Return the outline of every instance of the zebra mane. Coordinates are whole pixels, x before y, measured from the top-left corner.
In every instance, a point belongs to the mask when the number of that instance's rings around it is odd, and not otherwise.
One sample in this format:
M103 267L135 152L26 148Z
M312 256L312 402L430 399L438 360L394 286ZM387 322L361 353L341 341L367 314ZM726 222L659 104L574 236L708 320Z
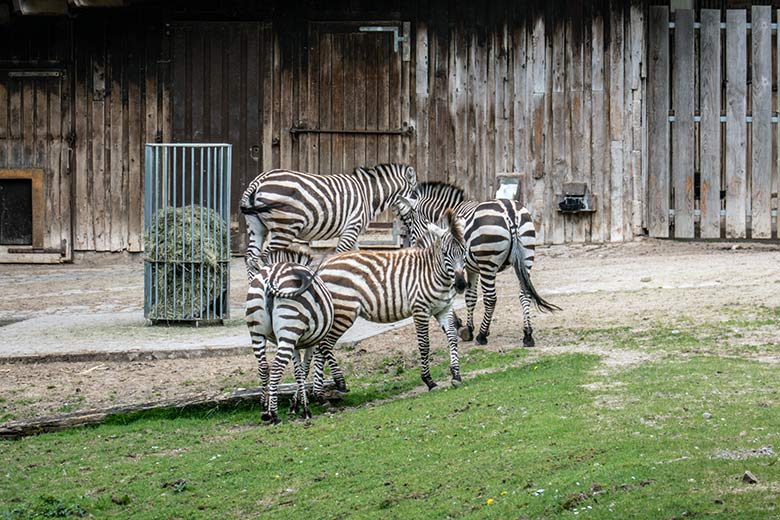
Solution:
M312 258L311 254L302 248L291 245L284 249L276 250L269 252L266 262L266 265L270 265L285 262L290 262L299 264L304 266L308 266L311 264Z
M444 219L448 226L449 231L458 242L463 243L465 242L464 227L461 220L457 216L453 209L450 208L446 210L444 215Z
M456 204L461 202L465 199L465 195L463 189L455 185L448 183L436 181L427 181L418 183L415 195L419 198L449 199Z

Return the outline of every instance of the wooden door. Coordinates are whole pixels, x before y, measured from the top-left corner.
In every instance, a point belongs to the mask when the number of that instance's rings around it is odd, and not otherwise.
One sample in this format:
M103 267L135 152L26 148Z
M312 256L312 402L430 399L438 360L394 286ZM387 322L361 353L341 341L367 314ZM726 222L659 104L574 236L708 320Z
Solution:
M308 55L309 59L308 78L309 103L300 126L293 129L294 135L303 142L301 149L307 151L309 171L326 174L350 171L359 166L372 166L379 163L405 161L402 156L403 140L409 139L408 124L403 115L402 85L402 48L396 49L394 33L390 30L378 30L366 31L365 27L402 28L398 22L382 24L373 23L312 23L310 27Z

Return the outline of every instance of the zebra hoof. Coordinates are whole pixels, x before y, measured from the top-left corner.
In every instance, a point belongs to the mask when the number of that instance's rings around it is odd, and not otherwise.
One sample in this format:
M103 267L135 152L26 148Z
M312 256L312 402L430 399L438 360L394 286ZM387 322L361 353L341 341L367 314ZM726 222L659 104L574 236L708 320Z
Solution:
M532 348L535 347L535 342L531 334L526 332L524 336L523 343L524 347L528 348Z
M469 327L461 327L463 328L459 328L458 334L461 340L466 341L472 341L473 339L473 329Z
M269 421L272 419L272 415L267 411L263 411L261 414L261 420L265 421Z
M324 394L315 394L314 397L315 402L320 405L324 405L329 404L327 399Z
M310 411L307 409L303 411L303 412L301 415L302 419L307 420L308 420L312 419L312 415Z
M431 379L425 379L423 380L427 386L429 391L431 391L437 388L437 384Z
M335 381L335 389L339 392L344 393L348 393L349 391L346 384L345 380L341 380L339 381Z
M476 336L476 343L480 345L484 345L488 344L487 335L480 333Z
M454 388L458 388L462 386L462 382L460 378L460 376L459 376L456 378L453 377L452 381L451 379L451 383Z
M273 425L277 425L281 423L281 421L278 416L274 414L271 419L271 424Z

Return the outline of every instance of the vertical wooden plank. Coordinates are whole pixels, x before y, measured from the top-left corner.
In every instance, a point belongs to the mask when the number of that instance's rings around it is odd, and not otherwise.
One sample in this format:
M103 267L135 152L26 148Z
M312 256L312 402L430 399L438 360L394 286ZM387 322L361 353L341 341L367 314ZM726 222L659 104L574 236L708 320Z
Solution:
M55 221L45 225L48 229L48 243L44 242L45 246L59 248L62 238L66 238L62 232L62 216L61 193L70 189L66 176L61 167L62 141L63 108L67 109L67 105L63 107L62 88L63 81L58 79L48 81L47 111L48 117L48 126L47 139L49 143L47 158L49 163L48 168L50 172L49 177L50 189L52 198L51 211L48 218Z
M416 139L416 168L418 175L418 180L423 181L428 179L429 135L428 123L429 105L429 85L428 81L429 71L429 60L427 14L427 1L420 5L416 32L415 65L415 94L416 114L415 131Z
M21 123L22 153L21 164L27 166L31 166L35 165L34 149L35 139L35 129L36 125L35 120L35 81L26 79L21 81L21 101L22 105L21 116Z
M378 130L378 95L379 83L384 80L378 76L379 57L381 42L379 38L370 38L365 48L366 55L365 59L366 67L366 128L369 130ZM366 165L372 167L378 163L378 135L366 135Z
M60 216L60 246L64 241L65 250L63 260L68 261L72 260L73 248L72 217L72 211L74 203L72 196L73 190L73 179L71 165L73 152L71 148L70 133L72 129L72 110L71 81L60 81L58 96L60 100L60 119L57 142L57 155L59 156L60 188L59 196Z
M638 236L643 233L644 223L644 207L646 199L644 183L642 154L645 149L643 132L645 128L643 121L646 94L644 90L643 69L646 59L644 55L646 44L644 7L639 3L632 2L630 8L630 63L626 81L627 101L631 106L631 133L626 135L631 138L630 155L631 179L631 196L626 211L631 213L630 229L626 231L632 236Z
M10 140L8 113L8 92L6 80L0 81L0 168L8 168L8 150L7 145Z
M394 52L392 48L389 48L389 60L388 79L389 85L387 106L389 111L388 118L388 128L395 129L401 128L403 119L402 113L403 109L402 86L402 51ZM403 162L402 151L401 136L389 136L390 141L388 155L389 162ZM351 60L353 69L348 81L352 84L352 79L354 75L355 60ZM351 97L347 99L354 99L354 93L350 90ZM353 38L352 48L357 48ZM350 113L355 114L351 110Z
M321 68L320 57L320 42L321 34L316 24L309 24L309 42L307 76L308 87L306 124L308 128L320 128L319 100L320 96L320 72ZM309 172L318 173L320 169L319 160L319 144L320 140L318 134L310 134L308 138L307 164ZM364 104L359 101L358 97L363 92L362 83L356 75L355 82L362 87L356 90L355 110L358 115L364 112ZM357 60L360 66L361 61Z
M669 124L668 120L669 106L669 48L668 7L651 6L648 23L649 54L648 85L648 157L652 158L648 164L649 235L653 237L669 237Z
M44 219L42 227L43 236L42 244L46 247L52 247L52 223L46 221L53 218L59 218L58 207L55 207L54 200L60 186L54 186L55 170L51 169L48 155L49 149L48 141L49 125L48 86L49 80L43 79L28 82L32 85L33 104L31 113L34 129L31 134L32 142L32 151L31 164L44 169L43 195L44 199Z
M400 58L401 68L401 125L409 125L411 121L411 104L412 100L411 89L411 79L412 71L410 55L405 58L409 61L404 61L403 52ZM401 147L399 161L410 164L415 164L411 159L413 148L413 139L407 135L400 138ZM402 26L404 31L405 38L411 38L411 22L403 22Z
M592 96L593 73L592 68L592 15L591 6L584 8L581 24L581 54L583 81L581 95L581 104L580 125L582 133L580 148L581 157L580 170L580 178L588 184L588 189L593 193L592 168L592 132L593 122L592 115L593 111ZM592 235L593 213L581 216L579 225L575 228L574 239L576 240L581 236L583 241L590 243L593 239Z
M675 14L674 49L675 57L672 68L673 106L675 117L673 128L672 159L672 174L674 193L674 225L676 238L694 238L694 151L693 147L694 133L693 119L694 111L694 12L690 9L677 9Z
M93 180L91 198L94 214L95 238L95 251L108 251L110 247L110 199L106 199L110 188L106 178L111 173L106 166L106 137L107 131L105 89L106 62L105 35L101 34L96 48L92 56L92 74L93 80L91 96L91 124L90 135L92 147L92 176Z
M294 40L294 33L280 33L280 49L281 53L280 72L280 107L278 124L273 125L278 131L280 143L280 168L293 169L293 150L292 135L289 130L293 124L294 84L293 78L295 65L294 53L296 48Z
M567 113L568 117L567 132L567 144L570 156L570 170L568 178L572 181L590 183L589 175L585 175L584 152L586 140L584 127L586 123L583 119L583 20L583 5L579 2L570 2L567 11L568 15L566 23L568 92ZM589 220L589 214L574 214L566 223L566 241L585 242L586 226Z
M355 64L355 83L361 87L355 89L354 94L354 120L355 128L363 130L367 129L367 106L365 85L367 80L367 66L366 61L360 58L365 54L363 50L369 43L369 35L360 34L355 36L355 51L358 57L354 60ZM354 140L355 154L355 167L363 166L367 166L366 151L366 135L357 135Z
M467 186L475 186L478 167L477 156L477 102L478 92L477 37L476 31L471 30L467 37L467 71L466 98L467 109L466 118L466 128L467 152L466 179L464 183Z
M359 60L355 59L355 54L358 48L359 35L349 33L346 37L345 54L348 58L346 61L344 71L344 93L343 128L350 129L356 129L356 111L353 107L356 94L356 90L360 90L362 87L355 83L355 79ZM359 165L356 162L356 155L357 135L345 135L344 150L343 171L351 171Z
M205 125L205 103L206 99L205 78L206 53L204 31L197 26L192 29L190 46L191 58L191 89L192 93L191 110L191 119L192 123L191 138L193 142L203 142L207 139ZM150 109L149 105L150 99L148 87L153 78L149 77L150 70L147 66L147 127L148 129ZM154 101L156 110L156 98Z
M273 91L271 121L271 134L272 138L271 149L271 157L273 168L282 168L281 161L281 149L280 151L281 137L280 135L282 126L281 117L282 119L282 63L283 57L279 31L273 29L270 39L273 43L273 54L272 77Z
M109 177L108 187L110 195L107 207L109 212L110 230L110 249L115 252L123 250L126 246L127 221L126 206L123 202L125 194L123 190L123 127L122 82L124 46L119 38L112 38L108 61L109 82L111 86L111 90L108 100L108 118L107 123L109 127L107 135L110 141L107 145L108 154L107 158Z
M223 132L224 121L223 123L222 103L224 84L222 74L223 46L223 42L226 32L224 27L220 24L211 31L207 41L208 51L208 80L207 85L209 101L209 110L206 118L207 122L207 140L210 142L223 142Z
M542 243L548 242L545 232L546 222L543 218L545 203L544 193L545 189L545 153L546 79L546 53L545 19L543 11L535 11L534 16L530 43L531 47L529 54L532 59L531 71L533 88L531 115L531 137L529 155L531 170L534 181L532 211L537 232L537 242Z
M332 110L331 100L334 81L331 71L331 63L332 50L334 46L332 35L321 31L320 36L320 64L321 70L320 93L320 115L319 117L321 128L332 128L333 123L331 118ZM334 172L331 158L331 145L332 139L330 134L320 134L320 154L319 159L320 173L330 173Z
M513 134L512 165L512 172L525 172L527 163L526 149L525 145L527 132L526 127L527 123L525 118L527 102L525 94L527 91L526 84L528 80L526 72L527 66L525 16L514 16L515 24L512 29L512 65L513 87L512 91L513 111L513 121L512 130ZM526 194L528 187L524 177L521 188ZM526 201L528 197L524 196L521 200Z
M172 77L171 64L172 42L167 29L161 27L157 27L157 38L161 40L161 52L158 69L159 85L159 94L160 98L158 102L161 106L159 116L161 123L161 134L163 142L173 142L172 123L172 94L171 89Z
M746 78L746 11L729 9L726 15L726 73L727 77L726 92L727 99L726 108L727 121L726 126L726 238L746 238L746 200L747 196L746 173L746 99L747 95Z
M570 167L568 160L566 115L567 111L565 91L566 65L565 59L566 53L565 24L562 17L558 17L554 22L552 41L552 74L552 147L553 159L552 168L552 198L548 199L547 226L549 233L546 241L558 244L564 242L564 219L562 214L556 210L557 205L552 202L558 194L562 193L562 187Z
M128 65L128 105L128 131L127 135L129 156L128 183L128 251L133 252L143 251L143 179L144 175L142 162L143 152L143 137L142 114L143 100L141 96L141 84L143 80L140 70L140 62L139 51L134 51ZM179 115L183 124L184 119L183 92L177 114ZM184 129L180 127L178 136L180 140L184 138ZM177 85L183 85L185 80L179 77ZM184 56L181 55L181 67L184 68Z
M74 94L75 106L75 124L76 140L74 181L75 185L74 231L74 250L90 250L94 248L94 231L90 187L92 176L92 166L89 155L91 140L89 134L89 121L91 117L91 104L88 100L88 81L87 77L91 72L90 60L83 51L83 44L76 44L75 49L75 90Z
M701 147L700 212L700 237L705 238L720 238L721 147L721 48L720 9L701 9L701 56L700 60L701 86L701 112L700 135Z
M346 35L342 33L332 33L331 64L331 84L330 89L332 93L330 121L328 128L344 129L345 120L344 113L346 109L344 96L345 90L344 66L349 59L346 47ZM344 143L345 137L342 133L332 134L331 161L331 173L343 173L345 166L343 162L344 156Z
M466 185L468 181L468 166L469 158L468 153L469 149L468 132L467 88L468 80L468 53L466 36L462 22L459 21L451 38L452 53L452 69L454 76L450 89L452 94L451 107L451 119L454 129L454 146L453 150L454 164L453 177L451 181L460 186Z
M249 146L247 139L247 118L250 112L249 104L246 96L247 84L246 40L247 26L243 24L239 26L233 26L226 34L226 59L228 66L225 76L227 87L226 142L232 144L231 201L236 201L240 200L243 190L251 180L248 176L247 166L251 160ZM237 204L233 202L231 206L231 250L243 250L246 234L243 228L245 220L241 215Z
M379 129L385 130L390 128L390 111L389 104L391 103L389 95L390 71L391 71L390 64L394 53L392 41L392 37L387 33L380 33L381 37L377 41L378 59L378 71L377 100L378 118L377 125ZM378 142L377 163L386 163L392 161L389 150L390 146L389 137L387 134L379 135ZM397 101L393 100L393 105L396 105ZM346 77L344 81L349 81Z
M772 230L771 220L772 141L771 112L772 106L772 78L771 13L771 6L753 6L751 15L752 31L752 73L751 77L752 93L752 126L751 203L751 222L752 238L771 238Z
M488 19L487 58L486 62L487 70L485 89L486 111L485 115L486 123L483 128L486 135L484 147L485 153L485 166L480 175L477 193L481 200L492 199L494 194L489 192L489 180L495 176L496 158L497 108L496 104L497 84L497 64L499 51L496 30L496 16L495 9L490 9Z
M274 38L272 29L270 25L265 25L262 29L260 37L262 47L260 52L261 68L260 76L261 80L260 84L262 91L262 113L261 117L262 139L262 171L268 171L274 167L273 160L273 115L274 93Z
M173 28L173 93L173 142L185 142L186 130L185 126L186 116L186 91L187 85L186 70L186 32L183 27L179 26Z
M496 49L495 58L495 67L496 71L495 82L495 156L493 169L488 176L488 198L492 198L495 193L495 173L507 171L507 141L508 113L506 109L506 87L508 83L507 70L507 59L508 55L506 19L499 19L495 34Z
M624 54L623 50L624 36L624 15L622 2L612 1L610 5L610 47L609 96L611 156L610 181L610 241L621 241L625 239L624 230L625 221L624 204L626 178L625 171L623 141L624 91Z

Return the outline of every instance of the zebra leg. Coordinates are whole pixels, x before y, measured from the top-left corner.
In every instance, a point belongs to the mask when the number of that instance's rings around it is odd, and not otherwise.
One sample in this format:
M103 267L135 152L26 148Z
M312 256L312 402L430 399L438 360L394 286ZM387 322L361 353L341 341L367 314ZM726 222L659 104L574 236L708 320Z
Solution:
M270 415L268 409L268 395L269 373L269 367L266 358L266 347L267 341L265 336L261 335L253 335L253 351L258 364L258 373L263 393L261 408L261 419L265 421L270 420Z
M349 392L343 375L333 353L333 349L329 349L325 355L334 381L336 390L343 393L347 393Z
M327 355L322 352L328 350L333 347L324 343L316 348L314 356L314 368L313 391L315 399L318 403L323 404L327 401L324 392L324 363Z
M521 290L520 300L523 309L524 329L524 334L523 343L525 348L532 348L536 345L532 335L533 332L531 324L531 304L530 299L526 293L527 292Z
M296 382L296 388L295 401L292 409L293 413L298 413L298 405L301 407L300 411L302 419L311 419L311 414L308 407L308 403L305 388L305 375L299 351L296 349L293 356Z
M415 311L413 316L415 325L421 364L421 377L423 381L427 386L430 391L438 386L431 377L430 370L429 349L430 349L428 332L430 316L426 311Z
M467 273L468 277L468 287L465 294L465 299L467 307L467 320L466 327L462 329L459 323L457 325L460 338L465 341L469 341L473 340L474 322L474 312L477 301L477 283L479 279L479 272L473 272L469 270Z
M268 384L269 409L270 419L273 424L278 424L281 422L278 416L278 386L283 374L285 368L293 356L294 346L288 342L280 340L278 343L278 348L271 371L269 385Z
M476 342L481 345L487 344L487 338L489 335L489 331L496 302L495 279L495 274L488 276L482 273L481 282L483 293L483 299L485 310L479 333L476 338Z
M446 336L450 352L450 370L452 377L451 383L455 387L460 387L462 381L460 371L458 349L458 337L454 313L451 308L438 314L436 317L442 329Z
M359 222L346 228L339 239L335 252L338 253L349 251L356 249L356 245L358 237L362 229L362 227Z

